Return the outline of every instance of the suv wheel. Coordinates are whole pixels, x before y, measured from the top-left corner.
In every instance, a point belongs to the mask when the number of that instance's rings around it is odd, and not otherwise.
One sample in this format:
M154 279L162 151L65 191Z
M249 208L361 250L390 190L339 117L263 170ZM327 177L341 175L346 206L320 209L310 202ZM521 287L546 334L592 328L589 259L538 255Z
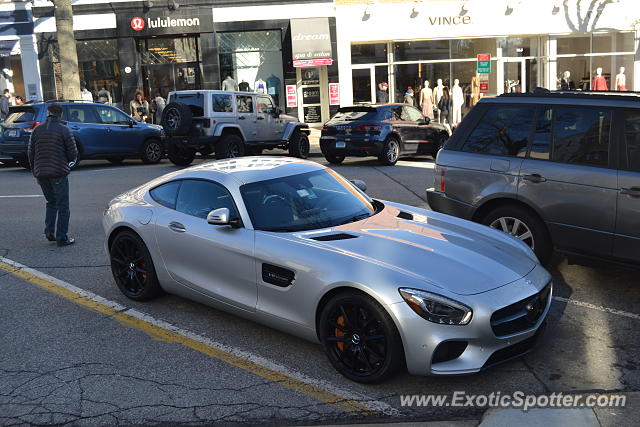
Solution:
M141 160L146 164L155 164L160 162L163 156L163 151L161 143L156 139L149 139L143 144L141 152Z
M328 152L326 153L325 154L325 158L329 163L334 164L339 164L343 162L346 156L342 155L337 155L334 153Z
M546 264L549 260L552 253L553 247L550 237L544 224L538 217L528 210L518 206L502 206L496 208L488 213L481 222L490 227L508 233L526 243L535 253L541 263Z
M164 109L162 113L161 123L167 135L187 135L191 127L193 115L193 113L187 105L179 102L170 102Z
M310 149L310 145L309 140L307 135L299 131L295 131L291 137L289 141L289 154L294 157L298 157L304 159L308 157Z
M393 138L389 138L384 144L381 152L379 156L379 160L381 164L388 166L395 165L398 160L400 152L400 145L398 141Z
M216 144L215 155L216 159L232 158L244 156L244 143L241 137L233 134L227 134L222 137L220 141Z
M195 157L195 150L189 148L179 147L175 145L171 144L168 149L168 157L170 161L174 164L178 166L186 166L190 165L193 161Z

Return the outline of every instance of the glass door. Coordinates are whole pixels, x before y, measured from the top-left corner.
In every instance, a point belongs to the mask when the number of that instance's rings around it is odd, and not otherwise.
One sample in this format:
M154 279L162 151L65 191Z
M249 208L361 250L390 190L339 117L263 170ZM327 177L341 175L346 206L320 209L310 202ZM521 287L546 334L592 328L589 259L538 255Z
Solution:
M514 60L505 59L503 63L503 93L523 93L527 91L526 60L522 59Z
M361 69L352 69L353 104L364 103L370 103L375 102L375 83L373 77L372 67Z

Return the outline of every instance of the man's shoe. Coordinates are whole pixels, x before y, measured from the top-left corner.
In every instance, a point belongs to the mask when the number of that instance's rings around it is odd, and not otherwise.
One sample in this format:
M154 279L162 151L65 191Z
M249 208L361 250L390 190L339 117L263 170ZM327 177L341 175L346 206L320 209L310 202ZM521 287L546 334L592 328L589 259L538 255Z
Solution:
M52 234L45 234L47 240L51 242L55 241L56 240L54 235Z
M58 242L57 245L60 247L71 245L75 243L75 239L73 238L68 238L67 240L62 242Z

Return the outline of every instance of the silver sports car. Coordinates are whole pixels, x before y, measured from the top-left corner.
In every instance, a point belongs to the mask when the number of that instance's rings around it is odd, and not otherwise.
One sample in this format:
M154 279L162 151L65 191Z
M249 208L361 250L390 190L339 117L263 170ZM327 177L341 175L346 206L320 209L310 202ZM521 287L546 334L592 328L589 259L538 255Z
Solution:
M135 300L149 300L164 291L193 299L322 344L331 364L343 375L358 382L378 382L405 366L411 374L470 374L530 351L539 336L551 302L551 277L525 244L513 237L481 225L434 212L370 198L362 191L363 182L350 182L331 169L300 159L269 157L246 157L206 163L163 176L113 199L104 214L103 224L114 278L121 292Z

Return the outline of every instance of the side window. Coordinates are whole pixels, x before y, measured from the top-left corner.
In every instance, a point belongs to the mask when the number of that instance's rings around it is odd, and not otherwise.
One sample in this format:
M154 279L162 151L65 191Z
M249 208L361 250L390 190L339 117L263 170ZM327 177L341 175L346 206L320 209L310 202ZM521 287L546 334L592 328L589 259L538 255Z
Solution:
M624 114L624 129L623 127L626 155L626 165L625 169L633 171L640 172L640 112L629 111Z
M537 118L536 125L530 152L530 157L535 159L550 160L550 152L552 137L552 108L548 107L544 107L539 112Z
M238 113L253 113L254 111L253 101L252 96L238 95L237 94L236 99L237 109Z
M401 121L402 113L403 110L402 107L396 107L389 110L391 114L391 120L394 121Z
M221 208L228 208L232 216L237 215L235 206L232 197L226 189L221 185L206 181L198 180L183 180L179 191L176 203L176 210L186 214L205 219L211 210Z
M258 106L257 111L258 113L269 114L273 112L273 104L270 98L264 97L257 97L257 102Z
M129 118L123 113L115 109L107 107L96 107L97 112L100 119L103 124L122 125L129 125L131 122Z
M403 116L407 118L402 120L417 122L424 120L421 112L415 108L410 106L403 106Z
M212 94L212 108L213 112L233 112L232 99L232 95L218 94Z
M508 156L522 156L526 154L529 136L533 130L534 124L535 107L527 105L496 105L490 107L467 139L462 148L464 152L490 154Z
M552 159L557 162L604 167L608 166L609 136L611 117L610 111L605 110L566 106L554 107L553 127L554 141L552 153Z
M151 190L150 194L153 199L160 204L171 209L175 209L177 196L181 181L174 181L162 185Z
M65 120L69 122L78 123L100 123L99 119L93 107L85 105L70 105L66 107L66 115Z

